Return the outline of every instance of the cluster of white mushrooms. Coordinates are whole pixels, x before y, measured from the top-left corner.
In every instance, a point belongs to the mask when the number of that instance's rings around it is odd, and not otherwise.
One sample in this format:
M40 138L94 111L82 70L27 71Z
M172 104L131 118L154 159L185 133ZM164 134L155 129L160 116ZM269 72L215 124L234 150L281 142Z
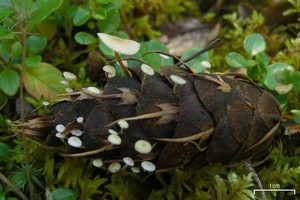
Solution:
M120 58L120 54L131 55L136 54L140 48L140 44L135 41L121 38L103 33L98 33L97 35L106 46L113 50L117 61L117 63L128 77L132 77L131 73L128 69L128 63ZM150 161L139 161L137 165L131 157L124 157L121 162L113 162L109 164L107 168L109 172L113 173L130 168L133 173L138 173L142 170L149 172L153 172L156 170L156 166ZM56 127L56 137L61 139L66 144L72 147L79 148L83 148L81 139L80 138L84 132L83 130L77 129L66 131L66 127L62 124L58 124ZM122 137L124 130L128 129L129 125L125 119L119 119L117 122L120 128L119 132L112 129L108 129L107 143L114 146L118 146L122 144ZM143 140L139 140L135 142L134 147L135 151L139 154L147 154L152 151L153 147L149 141ZM63 75L65 80L60 82L66 87L66 92L69 94L76 94L71 87L70 82L77 79L76 75L75 75L70 72L64 72ZM140 66L144 74L141 84L141 91L143 89L147 76L153 76L155 73L154 69L148 64L145 63ZM176 93L176 88L180 85L184 85L187 81L183 78L176 75L170 75L170 79L173 83L173 92ZM81 89L84 93L95 97L103 95L103 91L95 87L91 86L86 88ZM113 78L116 74L116 69L111 65L105 65L103 69L107 78ZM105 162L101 158L92 160L93 166L97 168L102 168ZM206 69L211 67L210 63L206 61L201 62L201 64ZM83 123L83 117L77 117L77 123ZM158 54L165 59L169 59L169 57L162 54Z

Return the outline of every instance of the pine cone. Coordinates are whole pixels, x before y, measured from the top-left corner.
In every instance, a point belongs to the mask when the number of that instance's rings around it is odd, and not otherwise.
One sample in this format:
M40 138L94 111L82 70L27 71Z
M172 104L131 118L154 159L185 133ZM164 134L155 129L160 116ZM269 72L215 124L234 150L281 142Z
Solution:
M108 80L103 90L95 88L83 88L71 94L70 100L58 103L50 108L50 113L43 116L33 116L23 126L30 135L36 137L51 147L64 147L62 155L75 157L84 156L100 157L105 162L121 162L124 157L130 157L137 163L148 161L154 164L156 171L162 171L182 166L196 168L209 164L227 164L231 162L237 162L251 158L260 158L267 154L274 136L280 132L280 109L278 103L272 95L244 76L237 74L193 74L180 67L161 67L161 74L156 73L152 76L145 76L141 70L136 68L130 68L133 77L113 77ZM173 75L181 77L184 84L175 84L171 78Z

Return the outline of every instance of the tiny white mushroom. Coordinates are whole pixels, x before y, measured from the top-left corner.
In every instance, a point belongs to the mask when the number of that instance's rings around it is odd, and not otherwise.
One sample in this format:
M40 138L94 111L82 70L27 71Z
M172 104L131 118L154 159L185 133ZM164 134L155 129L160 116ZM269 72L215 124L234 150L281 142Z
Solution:
M61 132L57 132L56 135L57 138L63 139L64 137L64 136Z
M58 132L62 132L65 131L65 126L61 124L57 124L59 125L56 125L56 129Z
M107 139L108 139L109 142L114 145L120 145L122 142L122 140L118 135L110 134Z
M41 103L45 106L48 106L50 103L46 101L44 101Z
M151 152L152 148L151 144L148 141L144 140L137 140L139 141L135 142L134 147L135 151L137 151L139 153L143 154L147 154Z
M76 75L72 74L74 73L69 72L65 71L67 72L63 72L63 75L66 80L69 81L73 80L77 78Z
M199 64L201 65L205 68L211 68L211 64L207 61L203 61Z
M103 33L97 33L98 36L105 45L115 51L126 55L132 55L136 53L139 49L140 48L140 44L137 42L132 40L120 38L118 37Z
M129 127L129 125L127 121L122 119L118 121L118 125L119 125L121 129L128 129Z
M186 80L176 75L170 75L171 80L174 82L173 91L175 94L176 92L177 85L184 85L186 82Z
M171 58L170 57L166 55L162 54L159 54L162 58L167 59Z
M108 168L108 171L112 172L110 173L114 173L118 172L121 168L121 164L116 162L114 162L110 164Z
M132 167L133 165L134 167L134 162L132 158L130 157L124 157L123 160L123 162L127 165Z
M65 91L69 93L73 92L73 89L69 88L65 88Z
M84 119L83 117L77 117L76 121L79 123L82 123Z
M137 167L133 166L134 167L131 167L132 172L137 173L141 172L139 171L141 170Z
M116 71L114 67L110 65L105 65L103 68L103 72L104 70L107 74L107 77L110 78L115 76L116 75Z
M108 131L109 133L114 135L118 135L118 131L117 133L116 131L112 129L108 129Z
M128 67L128 62L126 60L122 60L122 64L126 67ZM118 62L117 64L120 66L120 64Z
M99 168L103 166L103 162L102 159L97 159L93 160L93 163L92 163L94 167L95 167Z
M108 47L114 51L116 59L124 72L125 72L128 77L132 77L131 73L129 71L123 63L120 57L119 53L127 55L132 55L136 53L140 48L140 44L137 42L132 40L119 38L119 37L114 36L103 33L97 33L98 36L103 43Z
M77 148L82 146L82 142L78 137L72 136L68 138L68 141L67 141L70 146L77 147Z
M98 95L99 94L101 94L100 90L98 88L91 86L86 89L90 92Z
M71 129L71 134L75 136L79 136L78 137L82 135L83 133L84 132L79 129L73 129L72 131Z
M156 170L156 167L152 162L148 161L143 161L141 164L142 168L146 171L152 172Z
M142 72L143 70L144 74L141 85L141 89L143 89L144 84L146 80L147 75L151 76L154 75L154 71L153 68L146 64L142 64L141 66Z
M65 80L63 80L59 82L66 86L69 86L69 82Z

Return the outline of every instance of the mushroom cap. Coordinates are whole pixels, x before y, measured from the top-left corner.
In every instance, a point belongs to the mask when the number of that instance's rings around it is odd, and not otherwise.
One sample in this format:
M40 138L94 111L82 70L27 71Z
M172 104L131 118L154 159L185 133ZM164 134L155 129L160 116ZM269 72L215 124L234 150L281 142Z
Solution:
M45 106L48 106L50 103L46 101L44 101L41 103Z
M119 171L121 168L121 164L117 162L114 162L110 164L108 168L108 171L112 172L110 173L115 173Z
M133 166L134 167L131 167L132 172L137 173L141 172L139 171L141 170L137 167Z
M77 78L76 75L73 74L73 73L66 71L67 72L63 72L63 75L66 80L69 81L73 80Z
M91 87L87 87L87 90L92 93L97 94L101 94L100 90L96 87L90 86Z
M148 161L145 161L141 162L141 165L143 169L147 171L152 172L156 170L156 167L152 162Z
M154 71L153 68L146 64L142 64L141 67L142 71L146 74L151 76L154 75Z
M77 147L81 147L82 146L82 142L78 137L72 136L68 138L68 141L67 141L70 146Z
M97 159L93 160L93 163L92 163L94 167L95 167L99 168L103 166L103 162L102 159Z
M107 74L108 72L108 77L110 78L115 76L116 74L116 70L113 66L109 65L105 65L103 68L103 72L104 70Z
M182 85L186 83L186 82L187 81L182 78L176 75L170 75L171 80L176 84Z
M207 61L203 61L199 64L201 65L205 68L211 68L211 64Z
M140 45L138 42L131 40L127 39L123 39L118 37L103 33L97 33L98 36L105 45L111 49L119 53L127 55L132 55L136 53L140 49Z
M65 131L65 126L61 124L57 124L59 125L56 125L56 129L58 132L62 132Z
M134 147L135 151L137 151L139 153L143 154L147 154L151 152L152 148L151 144L148 141L144 140L137 140L139 141L135 142Z
M170 59L170 57L166 55L162 54L159 54L161 58L162 57L164 59Z
M122 119L121 118L118 122L118 126L119 125L121 129L128 129L129 125L127 121Z
M109 142L114 145L120 145L122 143L122 139L117 135L113 134L110 134L107 139L108 139Z
M65 88L65 91L69 93L73 92L73 89L71 88Z
M124 157L123 160L123 162L127 165L132 167L133 165L134 167L134 162L132 158L130 157Z
M83 133L84 132L79 129L73 129L72 131L71 129L71 134L75 136L81 136Z
M56 137L61 139L65 137L64 136L61 132L57 132L56 135Z
M108 129L108 132L111 134L116 135L120 134L118 132L112 129Z
M82 123L84 119L83 117L77 117L76 121L79 123Z

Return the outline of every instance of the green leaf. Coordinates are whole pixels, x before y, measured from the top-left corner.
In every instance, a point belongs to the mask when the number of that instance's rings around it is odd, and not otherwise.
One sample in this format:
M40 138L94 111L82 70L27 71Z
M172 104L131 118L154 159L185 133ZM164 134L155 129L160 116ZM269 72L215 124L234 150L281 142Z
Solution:
M36 36L34 35L32 35L28 37L27 43L27 47L28 55L31 56L35 55L39 53L43 50L44 50L47 44L47 39L46 37Z
M101 32L107 33L111 33L117 29L118 28L121 21L118 8L112 3L110 3L108 4L103 6L104 9L106 9L107 14L105 19L101 20L99 20L99 25Z
M0 22L3 22L5 18L10 17L8 16L14 13L12 9L8 7L3 7L5 6L1 4L2 6L0 8Z
M65 88L64 87L60 82L60 81L65 80L64 79L61 72L53 66L50 64L41 62L37 65L33 66L25 66L24 77L24 85L28 93L31 94L34 98L38 99L42 96L44 96L46 100L51 101L55 99L57 99L57 94L63 93L65 92Z
M254 56L261 52L265 51L266 47L266 44L264 39L262 35L255 33L248 36L244 39L244 48L248 54L250 56Z
M296 92L300 92L300 72L298 71L297 70L294 74L292 81L293 87L293 91Z
M0 26L0 40L9 39L13 39L14 38L14 34L8 30L3 26Z
M122 6L123 2L122 0L113 0L115 1L107 0L96 0L97 3L102 4L107 4L112 3L118 8L120 8Z
M263 52L261 52L257 54L255 58L256 61L259 67L260 68L265 71L267 70L267 66L269 65L269 58L267 54Z
M96 8L96 9L92 11L92 16L94 19L101 20L106 19L107 14L106 10L100 7Z
M277 63L270 65L268 68L268 72L266 76L265 77L263 82L265 86L271 90L274 90L275 86L280 83L276 80L280 80L280 78L279 77L285 73L285 70L289 70L293 72L296 70L291 66L285 63ZM276 77L277 75L277 79Z
M9 96L12 96L16 94L19 88L20 84L20 75L15 71L9 68L6 68L5 70L0 73L0 90L1 88L3 92Z
M141 45L140 49L138 52L138 54L139 58L153 66L156 71L159 72L160 70L160 66L164 65L165 66L169 66L173 65L173 63L172 59L165 59L161 57L158 53L152 53L145 55L147 53L151 51L155 51L168 52L168 49L161 43L155 40L151 40L147 42L142 42ZM139 67L141 64L142 63L139 63Z
M11 45L11 49L10 56L12 59L13 57L22 55L23 49L21 42L17 41Z
M0 92L0 110L6 105L8 98L8 96L3 93L1 89ZM0 115L0 127L1 125L1 113Z
M300 123L300 110L298 110L294 109L290 111L293 115L294 119L294 120L296 123Z
M237 68L241 68L246 67L247 63L245 62L247 62L245 58L241 54L234 52L230 52L230 53L226 55L225 59L226 63L232 67Z
M77 10L73 19L73 24L76 26L80 26L86 23L90 18L90 14L89 10L82 8L78 8L78 10Z
M28 66L32 66L36 65L42 61L42 57L39 55L34 56L25 58L25 65Z
M58 188L51 192L51 194L52 200L77 200L78 195L77 194L76 192L70 189Z
M8 157L9 153L9 146L7 144L0 142L0 160L2 160L6 157Z
M79 32L75 34L75 41L80 44L83 45L88 45L96 42L96 38L92 35L88 33L84 32Z
M45 19L46 18L54 11L60 7L63 2L63 0L38 0L35 8L31 15L29 16L29 20L28 25L30 28L34 26Z
M209 57L208 52L205 53L199 56L188 62L186 63L195 71L193 72L199 73L204 72L206 68L202 66L201 65L200 63L204 61L209 61ZM200 51L203 48L197 47L193 48L191 48L184 52L181 57L181 60L185 60L186 59L192 55Z

